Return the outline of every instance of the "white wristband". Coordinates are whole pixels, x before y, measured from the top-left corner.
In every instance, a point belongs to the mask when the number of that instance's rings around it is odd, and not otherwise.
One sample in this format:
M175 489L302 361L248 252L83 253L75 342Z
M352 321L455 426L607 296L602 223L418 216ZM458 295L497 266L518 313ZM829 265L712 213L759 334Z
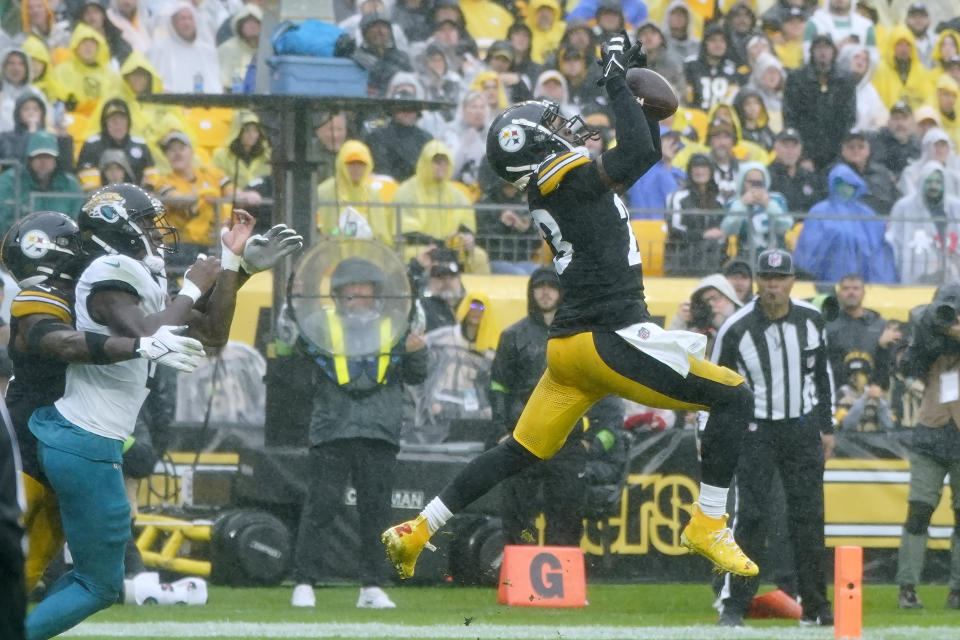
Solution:
M178 295L182 295L191 298L194 304L202 295L202 293L198 286L188 279L185 278L182 286Z
M239 271L241 267L241 256L234 253L225 245L221 245L221 268L225 270Z

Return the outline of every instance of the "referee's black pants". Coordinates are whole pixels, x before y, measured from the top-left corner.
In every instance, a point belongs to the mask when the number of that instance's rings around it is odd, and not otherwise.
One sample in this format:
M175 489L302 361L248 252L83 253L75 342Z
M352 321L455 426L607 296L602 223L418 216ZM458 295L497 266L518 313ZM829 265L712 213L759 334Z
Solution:
M805 615L815 616L829 611L824 570L824 509L823 486L824 460L819 429L814 420L800 419L757 422L755 429L752 423L743 439L736 474L737 495L734 530L735 538L745 553L763 567L767 565L764 559L778 553L777 549L764 550L770 523L770 488L775 470L779 471L786 501L787 523L797 577L798 590ZM759 579L735 577L728 574L722 593L724 608L744 615L759 585Z

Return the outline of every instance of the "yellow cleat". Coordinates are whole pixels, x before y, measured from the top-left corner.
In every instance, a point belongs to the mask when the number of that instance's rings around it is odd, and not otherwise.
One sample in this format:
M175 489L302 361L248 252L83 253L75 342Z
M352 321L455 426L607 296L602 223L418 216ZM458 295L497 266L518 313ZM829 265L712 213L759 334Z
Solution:
M425 517L421 515L414 519L389 528L381 536L381 541L386 547L386 556L396 569L401 579L406 579L413 576L416 562L424 546L432 551L436 549L429 541L430 535Z
M682 532L680 541L682 545L712 561L719 570L747 577L757 576L759 570L757 565L746 555L735 541L731 529L726 526L728 516L726 514L721 518L711 518L701 512L698 505L694 505L691 519Z

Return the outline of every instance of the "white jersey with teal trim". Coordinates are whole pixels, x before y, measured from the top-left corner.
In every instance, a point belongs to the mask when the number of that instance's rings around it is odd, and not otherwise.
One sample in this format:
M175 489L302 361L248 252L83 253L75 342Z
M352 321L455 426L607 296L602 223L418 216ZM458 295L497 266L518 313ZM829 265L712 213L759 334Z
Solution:
M139 411L149 391L146 386L149 362L139 358L107 365L71 364L67 368L65 394L55 405L60 413L72 423L94 434L124 441L132 434ZM148 315L162 311L166 302L165 280L155 278L141 261L122 255L110 255L97 258L83 272L76 286L76 330L114 336L109 327L92 320L87 304L91 295L103 290L126 291L139 297L139 308Z

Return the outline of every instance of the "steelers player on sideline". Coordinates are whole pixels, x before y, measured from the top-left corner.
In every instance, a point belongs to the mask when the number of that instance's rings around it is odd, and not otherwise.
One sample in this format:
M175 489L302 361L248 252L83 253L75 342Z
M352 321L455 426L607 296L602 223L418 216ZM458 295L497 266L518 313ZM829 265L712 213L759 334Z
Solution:
M21 478L25 490L26 506L23 521L29 543L24 572L26 592L32 591L49 563L60 551L64 541L56 498L43 476L36 455L36 439L26 425L35 409L53 404L64 392L67 362L93 362L86 333L74 330L73 295L75 281L90 259L81 249L80 231L77 223L62 213L41 210L22 218L9 229L0 245L0 261L22 288L11 303L9 352L14 370L5 398L13 425L22 463ZM174 327L162 326L153 336L146 338L109 337L102 348L108 362L142 358L184 371L192 371L199 365L204 352L199 341L172 333ZM96 343L99 337L92 335L88 338Z
M602 47L603 80L616 119L617 145L592 161L580 145L592 134L579 118L564 119L554 102L529 101L506 108L493 122L487 136L487 158L498 175L526 191L533 221L551 248L564 297L548 333L547 368L530 397L510 438L471 461L415 519L387 529L381 536L389 558L402 578L412 577L419 553L447 520L504 479L559 451L574 424L596 400L612 393L645 405L670 409L711 411L703 436L700 495L681 537L681 544L711 560L718 569L740 575L755 576L759 568L740 549L726 523L727 494L753 404L752 394L740 375L704 360L705 339L689 332L667 332L654 325L644 303L640 253L629 223L628 211L618 195L661 159L658 121L648 120L625 82L626 68L645 66L646 58L639 43L630 49L625 35L610 37Z
M53 405L36 410L27 424L37 439L39 466L57 495L64 532L74 560L74 569L63 576L25 619L27 640L44 640L67 630L95 612L116 602L122 588L124 547L130 534L129 512L121 468L122 445L132 433L138 412L147 394L148 363L140 359L108 364L69 364L64 395ZM243 260L251 246L263 265L271 261L265 251L275 249L274 256L296 249L295 242L284 247L266 240L250 243L254 218L242 210L235 210L221 236L221 259L205 258L197 261L187 273L179 295L168 301L163 255L177 246L177 230L165 224L163 205L135 185L112 185L96 191L80 210L79 223L84 251L101 254L82 273L75 288L76 329L96 336L87 342L95 362L106 362L105 343L111 336L137 337L150 336L161 326L186 324L188 333L210 347L226 344L239 286L245 279Z

